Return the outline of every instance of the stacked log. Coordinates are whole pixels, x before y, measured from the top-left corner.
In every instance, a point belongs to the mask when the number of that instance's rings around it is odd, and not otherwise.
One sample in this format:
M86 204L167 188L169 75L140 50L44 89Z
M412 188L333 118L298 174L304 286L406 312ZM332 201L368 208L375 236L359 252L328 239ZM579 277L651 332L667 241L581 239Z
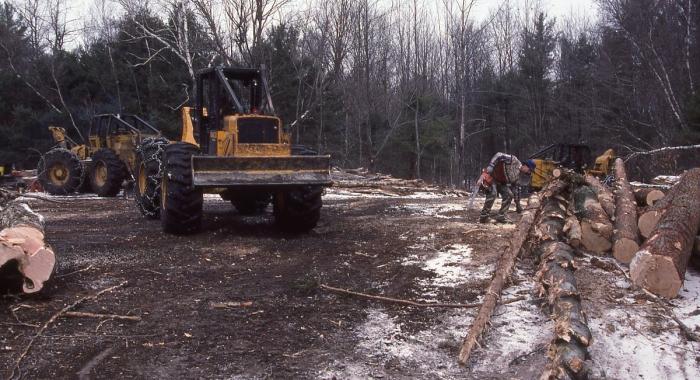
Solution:
M676 297L683 284L686 269L700 225L700 168L696 168L685 173L669 195L657 203L665 203L661 218L651 233L649 238L635 255L630 265L630 273L632 280L636 285L641 286L655 294L668 298Z
M634 196L636 202L639 207L653 206L655 202L663 198L665 195L663 191L659 189L653 188L638 188L633 190Z
M26 293L33 293L42 289L44 282L48 280L53 271L55 263L55 254L44 242L44 221L42 216L32 211L27 204L11 201L9 197L0 197L2 201L0 201L0 280L5 290L13 292L22 291Z
M540 295L545 296L551 311L551 316L555 323L555 337L549 348L549 354L552 362L543 378L585 378L589 367L587 363L588 358L587 347L591 344L592 336L582 309L575 276L574 251L571 247L562 241L564 237L563 229L566 223L566 201L561 195L545 199L543 210L535 228L535 232L538 243L534 251L540 262L537 276L540 283Z
M637 222L637 207L631 187L628 181L624 163L619 157L615 162L616 188L616 206L615 225L613 255L618 261L629 264L635 254L639 249L639 237Z
M583 185L574 189L573 196L575 213L579 217L580 221L582 237L581 244L587 251L598 254L602 254L612 249L613 226L607 214L598 201L596 193L591 187Z
M586 183L594 189L596 193L599 202L606 213L610 219L615 218L615 203L613 193L594 176L590 175L586 175L585 178Z
M655 202L640 213L638 221L638 227L640 235L645 238L649 238L653 230L671 204L673 199L679 190L679 186L674 186L669 190L665 196Z

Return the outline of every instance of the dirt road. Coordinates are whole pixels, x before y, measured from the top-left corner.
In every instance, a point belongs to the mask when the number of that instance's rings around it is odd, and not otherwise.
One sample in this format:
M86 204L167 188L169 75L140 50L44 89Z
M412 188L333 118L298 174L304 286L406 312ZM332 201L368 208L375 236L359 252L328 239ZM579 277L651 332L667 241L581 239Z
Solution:
M39 337L18 371L25 378L244 378L537 378L546 360L546 346L551 338L552 324L536 302L532 262L527 257L520 262L504 298L526 295L529 299L498 308L482 349L477 351L468 369L456 365L458 348L477 309L417 309L343 296L317 289L318 283L405 299L463 303L481 300L499 254L506 248L513 226L475 224L478 210L465 210L467 199L432 194L398 197L363 195L333 189L325 196L321 222L313 232L302 236L285 235L274 228L271 216L240 217L228 203L215 197L206 197L204 231L194 236L176 237L161 233L159 222L144 220L129 199L65 198L66 205L31 200L32 207L47 217L47 235L60 261L54 278L39 296L0 299L0 368L9 369L42 323L64 306L86 295L127 280L126 286L79 307L79 311L141 316L141 322L62 317ZM608 274L592 273L591 285ZM236 306L236 302L249 302L251 306Z

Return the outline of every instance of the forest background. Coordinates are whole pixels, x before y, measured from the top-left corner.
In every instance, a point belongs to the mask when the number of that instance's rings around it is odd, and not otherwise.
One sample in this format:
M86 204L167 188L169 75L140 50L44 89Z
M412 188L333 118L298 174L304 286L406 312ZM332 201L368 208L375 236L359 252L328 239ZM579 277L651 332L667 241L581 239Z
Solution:
M458 187L476 176L494 152L505 151L525 158L552 143L586 143L598 154L611 147L621 156L665 146L700 144L700 0L596 0L589 12L575 12L563 17L549 15L547 2L508 0L499 1L447 0L80 0L0 0L0 162L30 169L52 144L47 125L64 126L75 139L94 115L105 113L135 113L150 121L171 138L178 138L180 127L179 107L190 103L194 76L198 70L217 65L266 67L276 110L292 131L294 141L331 155L334 166L357 167ZM674 157L670 160L656 160L656 165L678 168Z

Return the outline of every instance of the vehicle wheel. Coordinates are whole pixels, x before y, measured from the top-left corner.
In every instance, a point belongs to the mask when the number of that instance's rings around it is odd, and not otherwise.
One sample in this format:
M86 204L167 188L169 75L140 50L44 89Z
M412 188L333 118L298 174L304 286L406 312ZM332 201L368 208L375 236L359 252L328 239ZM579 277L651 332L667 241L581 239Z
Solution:
M40 161L37 170L39 180L46 192L55 195L66 195L75 192L81 185L83 174L83 167L78 157L72 152L63 148L55 148L46 153Z
M192 181L191 157L199 153L198 147L188 143L179 142L165 146L164 152L163 173L161 184L161 212L160 216L163 230L170 233L179 234L187 234L197 232L201 226L203 203L203 191L194 187Z
M249 191L244 192L237 192L232 196L231 201L232 204L241 215L252 215L259 214L265 211L271 200L271 196L269 193Z
M314 228L317 224L320 217L320 212L322 205L322 198L323 188L319 186L306 186L275 194L274 211L275 220L278 226L285 231L299 233L308 231Z
M124 164L114 151L106 148L101 148L92 157L92 161L90 165L90 180L93 190L98 196L105 197L113 197L117 195L121 189L124 180L126 175L126 169Z
M135 200L138 208L144 216L150 219L157 219L160 215L160 192L163 166L162 163L165 146L169 144L168 140L164 138L146 138L136 150L136 156L135 175L136 179L135 190Z

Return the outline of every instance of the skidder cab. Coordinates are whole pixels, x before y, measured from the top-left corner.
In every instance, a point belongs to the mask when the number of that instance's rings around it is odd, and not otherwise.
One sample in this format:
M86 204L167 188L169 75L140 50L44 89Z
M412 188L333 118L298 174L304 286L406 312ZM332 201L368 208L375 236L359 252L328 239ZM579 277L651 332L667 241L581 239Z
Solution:
M264 211L272 201L276 223L283 229L296 232L307 231L315 227L319 220L323 187L330 185L330 156L320 156L307 149L299 149L290 145L290 135L283 130L280 118L276 116L265 78L261 70L252 69L215 67L198 72L194 107L183 107L182 112L182 137L180 142L143 144L139 151L140 162L137 175L137 203L144 215L154 218L160 216L164 231L181 234L196 232L201 226L203 193L217 193L224 199L229 200L241 214L252 214Z

